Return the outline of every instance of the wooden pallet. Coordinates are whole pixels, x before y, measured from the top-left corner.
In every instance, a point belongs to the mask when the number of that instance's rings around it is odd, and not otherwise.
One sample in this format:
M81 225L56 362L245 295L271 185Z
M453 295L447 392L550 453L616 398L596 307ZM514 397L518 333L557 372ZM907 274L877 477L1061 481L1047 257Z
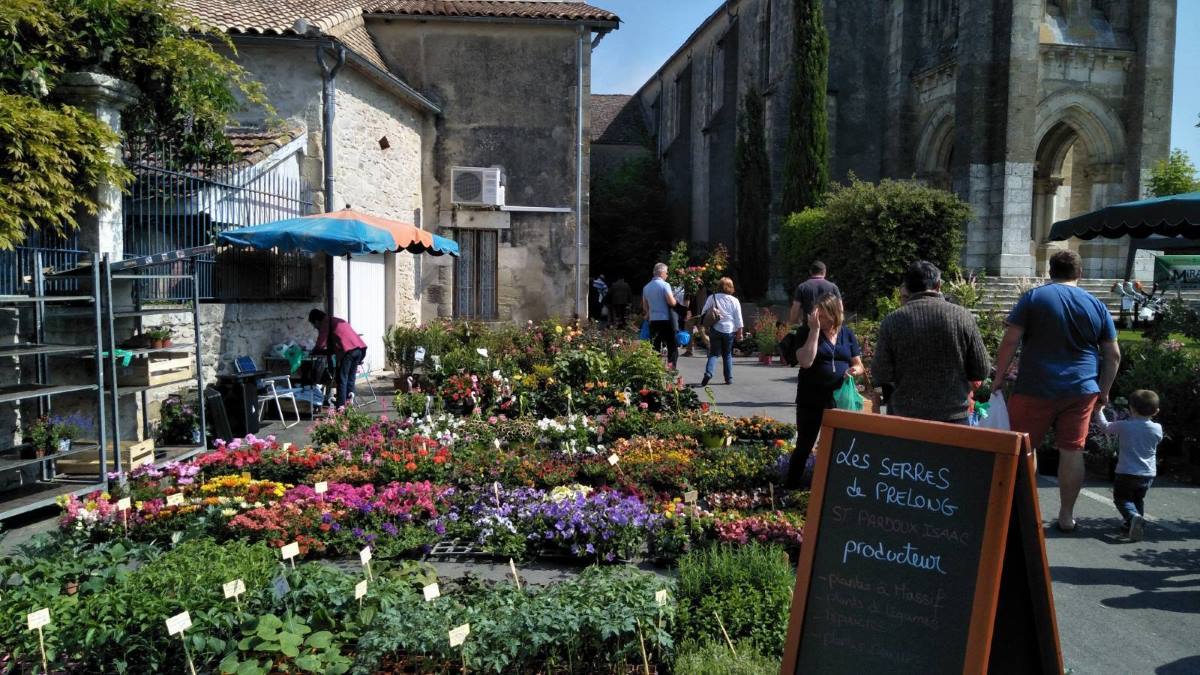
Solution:
M153 463L155 459L155 443L153 439L149 439L142 441L121 441L122 466L126 472L145 464ZM82 452L56 461L56 468L59 473L78 475L94 475L99 473L99 447L91 452ZM108 459L107 471L116 471L116 464L110 453ZM95 443L95 441L85 441L84 442Z
M117 380L119 386L155 386L188 379L194 377L194 357L184 352L160 354L132 360L128 366L122 368L118 363Z

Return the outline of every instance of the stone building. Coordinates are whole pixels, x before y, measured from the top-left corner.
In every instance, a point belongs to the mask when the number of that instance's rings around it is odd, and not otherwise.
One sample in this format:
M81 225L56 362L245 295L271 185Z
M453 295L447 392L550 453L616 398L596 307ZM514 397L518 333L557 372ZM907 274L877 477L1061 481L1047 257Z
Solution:
M823 7L830 40L828 99L831 177L841 182L852 172L863 180L914 177L957 192L974 210L962 259L967 266L993 275L1022 276L1043 272L1050 253L1060 245L1078 249L1084 258L1086 276L1111 278L1124 274L1126 242L1046 242L1050 223L1109 204L1141 197L1150 167L1169 152L1176 0L1020 0L1001 4L977 0L826 0ZM741 98L752 84L765 94L767 143L773 177L772 234L783 217L778 208L791 81L791 0L730 0L717 9L636 93L663 163L672 220L677 234L733 246L736 223L733 160Z

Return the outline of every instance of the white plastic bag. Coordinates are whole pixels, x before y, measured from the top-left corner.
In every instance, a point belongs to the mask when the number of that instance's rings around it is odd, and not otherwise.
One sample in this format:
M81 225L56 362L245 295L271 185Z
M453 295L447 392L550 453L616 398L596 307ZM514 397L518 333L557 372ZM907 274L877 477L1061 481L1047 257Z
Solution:
M1007 408L1003 393L999 391L994 391L990 399L987 417L980 420L979 427L1005 431L1010 430L1010 422Z

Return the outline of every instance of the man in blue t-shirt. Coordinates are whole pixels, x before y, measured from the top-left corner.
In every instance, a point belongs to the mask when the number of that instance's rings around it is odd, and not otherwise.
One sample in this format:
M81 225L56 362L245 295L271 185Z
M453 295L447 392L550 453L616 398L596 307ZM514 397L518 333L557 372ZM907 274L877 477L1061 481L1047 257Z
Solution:
M1074 529L1073 508L1084 479L1083 451L1094 406L1106 404L1120 361L1116 329L1108 310L1097 298L1077 287L1081 272L1081 261L1077 252L1066 250L1054 254L1050 260L1051 283L1025 292L1006 319L1007 327L997 358L996 380L1004 381L1018 345L1022 351L1014 393L1008 407L1012 431L1029 433L1035 450L1053 425L1059 456L1058 472L1061 502L1057 524L1060 530L1068 532Z
M642 301L643 311L649 323L652 343L656 350L660 350L664 344L667 348L667 361L670 369L675 369L678 357L678 347L673 309L677 303L674 292L666 280L668 273L668 266L661 262L655 264L650 282L645 285L642 292Z

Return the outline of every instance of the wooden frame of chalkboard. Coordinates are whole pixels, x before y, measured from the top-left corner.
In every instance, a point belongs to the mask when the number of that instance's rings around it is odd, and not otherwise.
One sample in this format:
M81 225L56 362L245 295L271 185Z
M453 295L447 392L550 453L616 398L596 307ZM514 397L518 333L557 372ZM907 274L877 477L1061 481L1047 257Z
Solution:
M862 672L885 661L896 671L984 673L988 667L1018 466L1026 438L1021 434L838 410L826 410L823 419L781 673L816 672ZM944 560L910 544L888 550L896 531L914 532L918 526L951 533L961 547L952 549L948 539L938 539L952 554ZM832 540L865 520L859 507L857 522L844 516L856 508L847 504L864 504L875 510L865 516L872 529L885 522L887 536L864 535L863 541L847 539L842 543L840 565L864 560L872 566L859 565L858 572L830 572L839 552ZM943 605L940 585L932 602L924 587L919 594L896 580L905 575L919 579L942 578L918 575L940 573L964 562ZM855 451L859 439L866 448L886 447L908 461L883 460L875 467L869 453ZM905 521L911 515L913 519L960 514L967 523L943 530L937 523ZM828 484L832 470L855 479L833 493ZM879 507L882 478L904 485L903 492L884 484L884 507ZM947 634L966 628L965 635L940 636L934 631L922 633L931 623ZM874 495L864 493L857 478L875 480ZM823 595L811 596L815 571L819 573ZM922 453L934 455L928 467L910 460ZM950 477L963 480L958 496L950 491ZM935 513L933 503L948 511L954 496L960 497L950 513ZM911 627L919 629L912 639L896 639ZM824 613L811 617L812 631L806 625L808 609ZM828 515L832 521L823 536L822 521ZM928 611L908 611L914 602ZM935 472L932 465L945 461L946 467ZM894 497L902 493L907 504ZM930 496L918 494L923 486Z

